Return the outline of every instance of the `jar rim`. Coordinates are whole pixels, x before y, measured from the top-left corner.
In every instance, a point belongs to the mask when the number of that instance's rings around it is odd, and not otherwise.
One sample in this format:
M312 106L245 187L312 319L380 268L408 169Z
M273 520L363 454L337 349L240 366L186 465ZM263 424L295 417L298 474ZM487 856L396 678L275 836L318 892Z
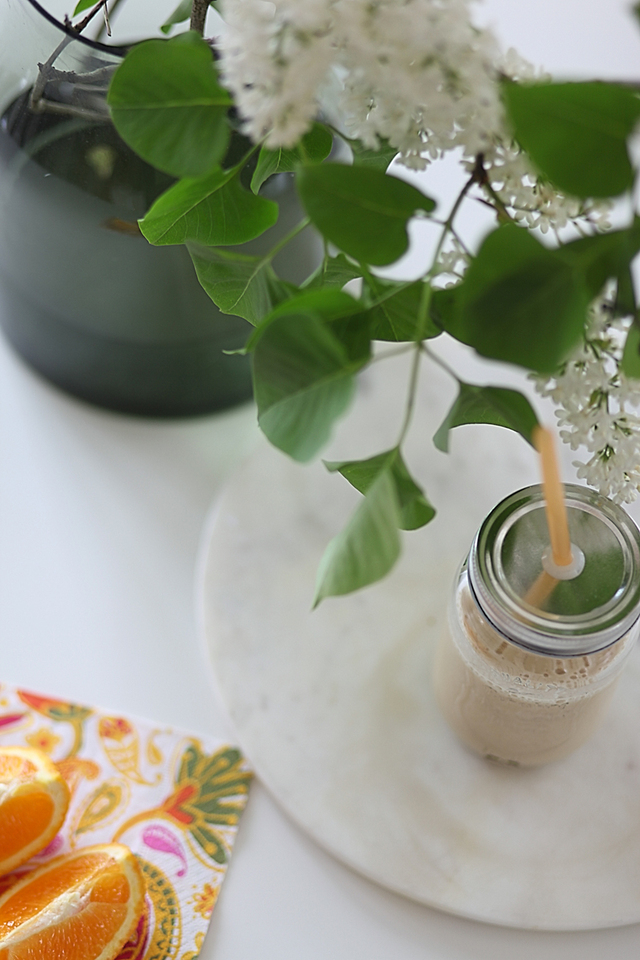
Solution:
M115 56L124 57L127 52L125 48L113 45L105 44L99 41L90 39L82 34L78 33L64 23L60 21L49 12L36 0L26 0L36 11L55 27L63 33L75 40L93 49L109 53Z
M565 657L595 652L614 643L627 633L640 616L640 529L621 507L592 490L576 484L566 484L564 488L567 510L586 524L605 534L610 544L609 552L613 553L619 582L605 600L570 612L549 610L533 605L515 588L506 566L510 554L505 545L517 538L517 525L524 520L525 524L544 509L544 497L541 485L533 485L513 493L499 503L487 516L476 535L470 552L468 566L470 587L483 613L496 629L518 645L538 653ZM530 569L543 568L535 557L526 561ZM571 589L585 592L577 576Z

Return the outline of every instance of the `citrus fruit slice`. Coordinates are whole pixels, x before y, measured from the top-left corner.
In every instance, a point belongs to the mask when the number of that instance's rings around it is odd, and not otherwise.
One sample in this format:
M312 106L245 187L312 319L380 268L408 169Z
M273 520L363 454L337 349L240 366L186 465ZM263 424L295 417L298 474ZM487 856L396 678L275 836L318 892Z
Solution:
M114 960L135 931L144 907L145 885L141 870L133 853L125 846L118 844L106 844L81 849L69 855L56 858L38 869L27 874L0 898L0 960Z
M11 871L48 845L63 824L69 802L69 790L65 781L51 760L40 750L18 747L2 747L0 751L0 876Z

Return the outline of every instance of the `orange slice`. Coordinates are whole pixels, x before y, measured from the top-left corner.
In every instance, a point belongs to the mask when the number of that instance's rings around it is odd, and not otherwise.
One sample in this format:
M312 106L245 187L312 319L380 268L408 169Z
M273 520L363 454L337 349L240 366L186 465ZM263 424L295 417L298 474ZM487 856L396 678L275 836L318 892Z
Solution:
M69 802L69 790L65 781L51 760L42 751L20 747L2 747L0 751L0 876L11 871L48 845L63 824Z
M141 870L133 853L125 846L118 844L106 844L81 849L69 855L58 857L27 875L0 897L0 960L114 960L134 933L144 907L145 885Z

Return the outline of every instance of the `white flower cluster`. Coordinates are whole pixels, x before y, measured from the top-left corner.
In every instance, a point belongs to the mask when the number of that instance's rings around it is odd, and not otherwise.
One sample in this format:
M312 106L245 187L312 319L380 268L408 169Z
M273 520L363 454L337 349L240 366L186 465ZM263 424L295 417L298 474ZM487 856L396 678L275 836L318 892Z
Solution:
M248 135L272 148L292 146L309 127L327 100L345 132L373 149L385 140L398 150L400 163L420 170L447 151L460 147L470 171L481 153L490 186L515 219L542 231L559 230L578 219L586 219L599 229L607 229L608 204L584 204L539 181L526 156L514 145L506 128L497 79L503 75L519 81L543 78L512 49L502 56L493 35L472 25L468 0L223 0L222 9L227 29L219 44L223 82L233 93Z
M448 278L444 286L452 286L461 280L469 264L470 255L456 236L450 238L445 248L441 251L431 273L433 277Z
M541 395L551 397L560 407L556 410L562 439L575 450L584 445L591 455L587 462L574 461L579 477L616 502L627 503L636 499L640 490L640 418L637 412L640 402L640 382L626 377L619 368L630 319L614 319L611 294L597 298L589 310L589 321L584 342L556 376L547 380L537 380L536 386Z
M527 157L516 144L497 141L484 153L483 162L491 187L516 221L521 222L530 229L539 228L542 233L546 233L551 229L556 232L579 220L588 222L598 230L605 230L610 228L609 216L612 208L611 201L583 201L564 195L548 183L538 178ZM469 170L473 169L473 161L466 161Z
M289 146L295 143L318 113L321 82L337 75L342 84L338 106L348 133L375 148L381 138L390 141L409 164L423 168L427 157L435 158L442 151L461 145L470 157L488 147L491 133L500 127L502 112L494 64L499 53L492 35L471 25L467 0L224 0L222 11L228 30L221 43L223 78L246 120L246 130L255 140L266 136L268 146Z

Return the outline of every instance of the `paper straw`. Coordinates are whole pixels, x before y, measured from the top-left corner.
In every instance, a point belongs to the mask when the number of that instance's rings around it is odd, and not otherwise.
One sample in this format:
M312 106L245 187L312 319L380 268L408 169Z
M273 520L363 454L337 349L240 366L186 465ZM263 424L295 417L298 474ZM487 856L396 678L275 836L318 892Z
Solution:
M541 459L542 483L553 562L559 567L566 566L573 561L563 487L560 479L552 432L543 426L535 426L532 439ZM556 587L558 580L543 569L523 598L524 602L539 609Z
M541 426L535 426L533 433L533 441L541 459L543 492L553 561L557 566L566 566L573 561L563 487L560 478L555 451L553 435L549 429Z

